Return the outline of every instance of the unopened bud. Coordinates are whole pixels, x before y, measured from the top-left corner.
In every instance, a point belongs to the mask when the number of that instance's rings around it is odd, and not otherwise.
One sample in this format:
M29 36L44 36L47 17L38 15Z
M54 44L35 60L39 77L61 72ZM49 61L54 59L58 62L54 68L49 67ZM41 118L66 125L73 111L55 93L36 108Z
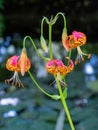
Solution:
M62 40L65 40L67 36L67 30L65 26L63 29L62 36Z
M66 50L67 51L69 51L69 47L67 43L68 42L67 38L68 36L67 35L67 31L66 27L64 27L62 33L62 43L64 47Z
M43 36L41 36L40 39L42 49L47 53L48 52L48 48L45 40Z

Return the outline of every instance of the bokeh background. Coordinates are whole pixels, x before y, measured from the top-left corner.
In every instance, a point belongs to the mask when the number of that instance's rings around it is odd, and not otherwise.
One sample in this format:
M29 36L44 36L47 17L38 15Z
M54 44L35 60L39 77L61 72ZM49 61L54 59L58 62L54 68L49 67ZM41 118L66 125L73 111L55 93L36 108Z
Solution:
M68 90L68 94L67 103L74 123L77 130L98 130L98 38L97 34L98 30L98 0L0 0L0 130L36 130L63 130L65 129L70 130L70 128L66 117L66 113L64 113L62 105L59 101L55 101L49 98L40 92L29 77L27 73L26 73L25 77L20 77L25 87L24 88L20 88L10 85L4 84L4 80L10 78L12 75L12 73L5 69L6 59L15 54L20 55L21 51L23 39L26 35L30 35L32 37L40 51L42 51L41 48L39 38L40 40L40 27L41 19L45 16L51 19L51 16L55 16L58 12L62 12L65 14L67 21L67 26L68 34L71 34L72 31L75 30L83 32L87 35L87 44L81 48L85 53L91 53L92 55L91 60L86 60L82 63L76 66L72 73L69 74L66 78ZM58 93L58 91L55 87L55 83L50 85L54 80L52 76L47 74L45 68L45 64L36 54L33 47L29 41L27 41L27 45L28 55L31 59L32 65L31 71L34 75L39 84L48 92L52 94ZM54 26L53 29L53 39L54 57L65 60L64 59L66 53L62 46L61 39L61 35L63 27L63 22L61 17ZM48 42L48 26L44 24L44 36ZM77 54L76 51L73 51L74 58Z

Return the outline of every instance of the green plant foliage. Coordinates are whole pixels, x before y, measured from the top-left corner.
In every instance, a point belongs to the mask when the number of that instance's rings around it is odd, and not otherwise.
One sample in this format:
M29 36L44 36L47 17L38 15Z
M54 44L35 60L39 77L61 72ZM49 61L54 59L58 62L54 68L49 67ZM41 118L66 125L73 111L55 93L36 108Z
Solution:
M93 118L89 116L89 118L87 119L82 120L84 121L80 121L82 122L78 124L76 128L78 129L76 130L83 130L81 129L86 130L97 130L98 128L98 118L97 117L93 117Z
M96 81L91 81L87 83L87 85L88 89L89 89L94 92L98 93L98 80L94 80Z
M88 106L87 108L76 108L73 110L72 111L73 120L76 122L82 121L90 118L97 117L96 114L98 111L98 110L93 109L95 108L89 108L88 110Z
M57 120L58 116L58 114L62 108L62 104L58 101L50 100L52 99L47 98L41 94L32 82L31 83L29 78L24 78L26 85L25 88L19 89L18 88L12 91L10 91L11 85L8 90L9 92L4 96L7 97L19 97L20 101L18 105L16 106L10 106L12 105L4 106L0 106L0 118L1 116L0 122L1 120L0 130L6 130L17 129L18 127L18 130L29 130L33 129L36 130L40 129L45 130L54 130L55 128L55 124ZM81 84L79 85L83 87L71 87L69 85L68 91L70 91L70 93L68 95L68 99L67 102L69 107L71 111L71 115L75 125L76 125L76 130L82 130L83 127L84 129L85 130L94 130L92 129L97 130L98 126L97 120L98 112L97 105L98 97L93 95L94 94L87 90L89 89L84 89L86 85L82 86ZM19 113L16 117L3 119L3 114L6 112L13 109L15 110ZM83 105L84 104L80 104L80 106L75 105L75 100L78 99L85 97L85 93L86 94L90 93L90 97L88 97L88 103ZM50 92L55 91L53 92L54 94L57 90L51 87L48 87L47 84L46 84L40 80L38 80L42 85L43 83L43 88L47 89L47 91L50 90ZM65 116L65 122L64 129L70 130L67 120L66 115ZM72 86L76 86L75 82L73 82L74 85ZM75 75L79 75L79 73L75 73ZM29 82L29 85L26 84L28 84ZM70 94L71 92L71 95L69 95ZM0 99L2 98L1 96ZM89 126L88 124L89 122Z

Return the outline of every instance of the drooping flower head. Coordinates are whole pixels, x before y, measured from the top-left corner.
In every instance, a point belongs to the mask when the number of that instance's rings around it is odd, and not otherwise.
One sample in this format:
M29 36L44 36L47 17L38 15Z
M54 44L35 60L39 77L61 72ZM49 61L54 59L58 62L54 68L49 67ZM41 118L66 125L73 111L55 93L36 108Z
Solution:
M11 84L16 86L23 87L23 85L19 78L18 72L21 72L22 76L24 76L25 72L29 70L31 66L30 60L29 59L24 51L22 51L22 53L20 57L16 55L11 57L7 60L6 67L9 71L13 71L14 73L14 75L9 79L5 80L5 83L9 83L7 84L11 83Z
M81 32L73 31L72 34L67 36L65 40L62 41L63 43L64 48L68 51L71 49L73 49L83 45L86 43L86 35L85 34Z
M18 62L19 56L16 55L11 57L7 60L6 67L9 71L13 71L14 73L14 75L9 79L5 80L5 84L6 83L10 84L11 82L11 84L16 86L23 87L23 85L19 78L18 73L19 71L20 73L20 67L18 66Z
M82 59L83 62L84 60L83 54L85 57L86 55L88 59L89 58L91 57L91 54L87 54L83 53L80 47L80 46L84 46L82 45L86 44L86 35L84 33L76 31L73 31L71 35L65 37L67 38L64 40L64 37L62 41L64 47L66 50L67 51L71 50L72 49L77 48L78 53L75 61L75 64L79 63Z
M72 70L74 66L73 65L71 60L70 63L68 67L64 65L62 61L61 60L53 59L51 60L48 62L47 61L46 68L47 72L53 75L56 75L56 77L58 73L63 76L64 76Z

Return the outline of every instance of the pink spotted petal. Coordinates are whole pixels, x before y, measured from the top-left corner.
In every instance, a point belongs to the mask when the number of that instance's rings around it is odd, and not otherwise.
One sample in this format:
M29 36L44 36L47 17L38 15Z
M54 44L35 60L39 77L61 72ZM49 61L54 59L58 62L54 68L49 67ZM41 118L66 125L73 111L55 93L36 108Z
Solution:
M17 64L17 63L19 56L16 55L12 57L11 60L11 65L16 66Z

